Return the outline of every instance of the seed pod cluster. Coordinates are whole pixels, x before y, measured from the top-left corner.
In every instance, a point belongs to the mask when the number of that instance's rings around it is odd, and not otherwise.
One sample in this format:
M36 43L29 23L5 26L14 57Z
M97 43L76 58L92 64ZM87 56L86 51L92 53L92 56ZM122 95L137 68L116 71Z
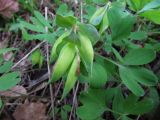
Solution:
M68 38L73 38L68 36L72 33L65 33L61 36L58 38L53 47L51 53L51 61L55 60L57 57L57 60L53 68L53 70L51 78L49 81L49 83L55 82L56 81L66 74L67 74L67 79L65 84L64 91L62 97L63 98L67 95L74 86L78 77L77 72L78 71L80 71L80 61L82 61L88 71L91 73L92 69L94 54L94 53L91 41L88 37L83 34L79 32L75 35L77 35L78 41L76 42L73 40L68 40ZM60 46L61 48L59 54L59 56L57 50L59 47ZM65 44L61 44L65 42ZM68 37L67 38L67 39L64 38Z

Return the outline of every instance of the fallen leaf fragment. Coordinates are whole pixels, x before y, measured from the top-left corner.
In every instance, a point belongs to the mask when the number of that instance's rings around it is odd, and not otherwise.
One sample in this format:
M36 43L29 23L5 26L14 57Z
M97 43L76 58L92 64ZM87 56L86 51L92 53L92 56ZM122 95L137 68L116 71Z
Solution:
M5 91L0 91L0 96L11 97L17 97L22 95L26 95L27 93L26 89L22 86L16 85L18 86L13 87L11 90Z
M47 120L46 111L47 107L48 106L40 102L30 102L32 103L26 102L28 103L25 103L21 105L20 105L16 108L14 114L13 112L13 116L14 116L16 120Z
M15 12L17 12L19 9L19 5L17 1L13 0L0 0L0 15L5 18L11 18Z

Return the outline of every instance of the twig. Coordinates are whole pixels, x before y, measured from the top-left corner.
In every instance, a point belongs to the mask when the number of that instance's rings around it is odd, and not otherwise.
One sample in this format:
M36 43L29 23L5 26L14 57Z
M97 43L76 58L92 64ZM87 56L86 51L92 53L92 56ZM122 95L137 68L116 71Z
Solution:
M30 80L34 82L30 82L32 83L27 87L26 87L29 92L32 88L33 88L39 84L43 83L44 81L48 80L48 72L46 73L37 79L35 80Z
M57 89L54 95L53 102L54 103L55 103L56 97L58 94L62 85L62 80L59 84ZM49 111L51 111L51 108L49 108ZM49 113L50 112L46 113L49 114ZM54 112L53 109L52 111ZM55 120L55 117L54 118Z
M74 2L77 6L78 2L77 0L74 0Z
M76 99L78 89L79 87L79 82L78 80L77 84L73 98L73 102L71 112L69 118L69 120L72 120L72 116L75 104L77 97Z
M136 120L139 120L141 116L139 114Z
M44 41L40 43L36 46L28 53L20 60L12 66L12 70L13 69L19 65L23 60L27 59L28 56L37 49L44 43L46 42Z
M56 97L58 94L62 85L62 80L59 84L57 89L54 95L54 97L53 101L55 102Z
M49 55L49 46L47 41L46 45L47 59L47 63L48 73L48 77L50 81L51 78L51 73L50 68ZM54 111L54 104L53 100L54 102L53 97L54 97L53 94L52 84L49 85L50 90L51 100L51 105L53 113L53 117L52 115L53 118L51 119L55 120ZM45 19L48 20L48 7L45 7ZM47 34L48 32L48 27L45 27L45 30Z

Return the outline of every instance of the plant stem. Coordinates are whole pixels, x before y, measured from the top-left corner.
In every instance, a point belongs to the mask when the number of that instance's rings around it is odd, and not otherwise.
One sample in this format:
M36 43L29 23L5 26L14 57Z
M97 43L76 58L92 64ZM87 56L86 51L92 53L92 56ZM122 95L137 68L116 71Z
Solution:
M48 77L50 81L51 78L51 73L50 68L49 55L49 47L48 42L46 42L46 46L47 58L47 63L48 73ZM51 107L53 112L52 115L53 113L52 117L54 117L51 119L55 120L54 111L54 104L53 100L54 102L53 97L54 97L53 94L52 84L49 85L50 91L50 93L51 97L50 95L51 99ZM45 19L48 20L48 7L45 7ZM45 30L47 34L48 32L48 28L46 25Z
M69 118L69 120L72 120L72 116L75 105L76 100L77 98L76 97L79 86L79 81L78 81L74 94L73 98L73 102L71 112Z
M95 55L101 57L101 58L106 60L110 62L119 67L121 67L123 66L114 61L110 59L100 55L99 53L95 52Z

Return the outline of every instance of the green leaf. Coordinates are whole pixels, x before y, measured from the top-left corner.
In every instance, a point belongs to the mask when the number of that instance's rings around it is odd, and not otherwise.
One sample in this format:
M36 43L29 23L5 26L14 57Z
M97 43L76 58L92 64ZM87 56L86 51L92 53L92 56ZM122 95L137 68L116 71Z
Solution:
M100 5L104 5L109 1L107 0L93 0L94 3Z
M56 24L61 27L65 27L68 28L72 27L76 24L77 20L78 19L72 16L62 16L58 14L56 16Z
M40 68L41 68L43 64L44 59L42 54L40 50L41 49L37 49L37 50L33 52L31 56L31 60L33 65L37 65L38 63L39 67Z
M112 50L116 57L120 62L123 62L123 59L120 54L116 49L112 47Z
M100 29L99 30L100 34L101 34L107 29L109 25L108 20L107 12L106 12L103 17L103 19L100 25Z
M132 16L129 12L125 11L121 8L116 7L118 6L113 6L106 12L108 13L107 16L108 14L109 26L111 27L112 35L112 39L115 40L121 40L128 37L130 35L133 25L135 21L135 17Z
M39 40L44 41L45 40L49 42L49 43L53 43L55 41L56 35L55 33L51 33L37 34L29 34L25 31L23 29L23 37L26 41L31 40Z
M139 68L124 67L120 67L119 70L120 76L123 82L134 94L138 96L142 94L143 93L143 89L137 84L140 83L146 86L154 86L158 83L158 79L156 75L151 71L145 68L141 68L137 67Z
M4 54L11 51L17 50L17 48L0 48L0 55L3 54Z
M130 40L130 42L128 39L124 39L122 43L121 41L121 46L123 43L123 47L127 46L127 47L132 49L130 50L134 49L137 49L142 48L140 45L136 44Z
M137 32L132 32L130 36L130 39L133 40L143 40L147 38L148 37L147 32L143 31L135 31Z
M117 91L114 98L112 108L113 106L113 110L122 114L127 115L141 115L150 111L151 109L152 111L153 105L153 101L151 99L147 98L143 99L144 100L139 100L139 97L135 96L136 95L131 94L124 99L124 98L120 89L117 89ZM119 117L116 115L115 113L115 117Z
M5 74L0 77L0 91L8 90L9 89L13 87L18 83L20 82L20 78L18 78L19 76L19 72L13 72Z
M0 57L0 63L1 65L3 61L4 61L2 57Z
M129 6L130 9L134 11L137 11L141 9L141 0L127 0L127 2Z
M132 91L135 95L139 96L143 96L144 94L144 90L142 88L137 82L135 78L135 75L133 74L131 69L127 67L119 67L119 71L120 77L121 78L123 83L127 86L128 89Z
M31 22L35 25L42 26L44 25L36 18L31 16L30 18Z
M9 31L19 32L18 31L21 26L20 23L12 23L9 27Z
M57 14L64 15L66 14L67 13L68 9L68 7L66 3L62 4L61 4L57 10ZM64 14L64 13L65 13L65 14Z
M158 83L158 79L156 75L151 71L145 68L141 67L142 68L130 68L131 71L134 76L135 80L140 83L146 86L154 86Z
M93 88L101 88L105 86L107 79L107 73L104 67L101 65L97 63L94 63L93 66L92 75L88 78L90 82L90 86Z
M13 62L9 61L7 62L6 62L2 65L0 67L0 73L2 73L9 72L13 64Z
M141 16L155 23L156 24L160 24L160 10L149 10L145 12L140 14L140 16Z
M149 3L142 8L139 12L139 13L152 9L156 8L160 6L160 1L158 0L151 0L153 1Z
M64 3L60 5L56 12L58 14L64 16L69 15L73 16L74 15L73 11L69 11L68 8L67 4L65 3Z
M152 98L153 104L153 110L157 110L156 109L160 102L159 98L159 94L156 88L155 87L151 87L149 93L149 95L148 95L151 100Z
M86 24L80 23L78 24L79 30L78 28L79 32L82 32L80 33L84 34L90 39L93 44L97 42L100 38L100 36L96 28L90 24Z
M78 39L79 41L78 35L73 31L71 31L70 34L63 39L64 41L73 43L74 44L78 44Z
M137 102L139 97L138 97L133 94L129 94L125 100L123 105L124 111L124 113L133 114L128 111L131 111L134 105L135 103L136 105L136 101Z
M127 0L127 2L131 10L136 11L138 11L144 7L144 5L145 5L151 1L153 0Z
M139 102L132 108L135 108L131 111L130 112L134 115L141 115L148 112L152 110L153 106L153 101L150 99L145 99Z
M84 18L88 20L90 19L95 12L96 10L95 6L88 4L87 6L87 3L84 7L84 12L85 10L86 14L84 14Z
M107 88L106 93L105 93L107 97L106 98L106 102L109 106L110 102L112 102L115 95L117 91L117 87L113 87L115 88ZM119 90L119 89L118 88L118 90Z
M129 74L130 72L131 74L131 78L140 83L146 86L154 86L158 83L158 79L156 75L151 71L145 68L140 67L142 68L137 67L139 68L133 68L129 67L131 68L128 67L127 69Z
M95 120L101 116L104 112L106 110L105 99L106 97L104 93L105 93L105 90L101 89L89 89L89 91L84 93L80 95L80 101L83 105L79 107L78 106L77 113L78 117L80 117L80 119L85 120Z
M98 10L94 13L89 22L93 25L96 26L100 24L106 11L106 7L102 7L98 9L96 9Z
M123 113L123 111L124 107L123 109L124 100L121 90L122 89L116 89L114 99L113 100L112 109L117 112L122 113ZM117 116L116 114L115 117Z
M61 119L64 120L68 120L68 112L70 112L72 108L71 107L70 105L64 105L61 109Z
M138 49L134 49L128 52L130 53L126 54L127 55L123 58L124 60L124 62L122 62L126 65L143 65L149 63L155 59L156 55L156 53L151 49L140 48Z
M78 77L77 72L77 71L79 68L80 60L79 55L75 55L77 56L75 57L69 71L66 82L65 81L65 86L63 92L62 99L67 95L74 86Z
M152 110L153 106L153 101L150 99L146 99L139 101L137 101L138 99L137 97L136 101L131 100L132 101L128 101L128 98L127 98L125 102L125 107L124 105L125 111L125 113L135 115L141 115L148 112ZM135 99L135 97L133 96L129 96L130 98L129 99Z
M20 23L22 27L23 28L27 28L25 29L31 30L37 32L45 33L46 32L44 27L42 26L34 25L24 21L20 21Z
M45 20L44 16L39 12L38 11L34 11L34 14L35 16L45 27L52 28L52 27L47 20Z

